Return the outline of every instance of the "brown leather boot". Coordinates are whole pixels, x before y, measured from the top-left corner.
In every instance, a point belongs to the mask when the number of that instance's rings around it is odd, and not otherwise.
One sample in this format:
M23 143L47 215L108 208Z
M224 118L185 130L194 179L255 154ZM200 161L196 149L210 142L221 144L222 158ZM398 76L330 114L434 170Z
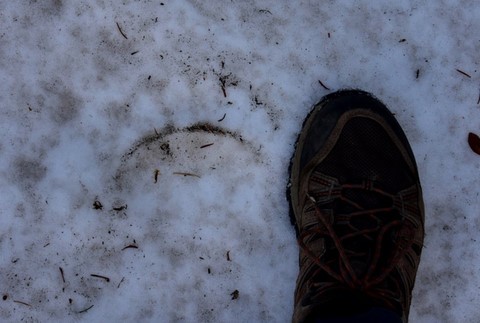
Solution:
M330 317L354 315L368 310L373 307L385 308L396 313L407 323L412 291L423 245L424 231L424 211L421 188L415 160L406 136L392 114L382 103L369 94L358 90L344 90L329 95L316 105L305 121L297 142L296 150L292 159L289 192L292 214L292 221L295 225L300 249L300 268L295 295L293 322L307 322L314 317Z

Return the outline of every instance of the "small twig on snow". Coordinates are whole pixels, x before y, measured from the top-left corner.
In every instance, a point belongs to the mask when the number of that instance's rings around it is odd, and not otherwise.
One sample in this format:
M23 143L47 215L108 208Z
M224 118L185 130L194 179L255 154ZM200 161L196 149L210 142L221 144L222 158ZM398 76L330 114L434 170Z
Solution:
M91 305L91 306L83 310L78 312L78 314L84 313L91 309L94 305Z
M223 117L220 119L216 121L220 122L223 121L225 119L226 115L226 112Z
M122 30L118 22L116 22L117 27L122 36L126 39L128 39L128 38Z
M327 90L330 90L330 88L329 88L325 85L324 84L321 80L318 80L319 84L324 88Z
M109 278L105 276L94 274L89 275L92 277L104 279L106 282L110 282L110 278Z
M31 307L31 304L28 304L28 303L16 300L13 300L14 303L16 303Z
M456 70L456 71L465 76L469 78L471 78L471 76L465 72L461 70L457 69Z
M63 283L67 282L65 281L64 272L62 267L59 267L59 271L60 271Z

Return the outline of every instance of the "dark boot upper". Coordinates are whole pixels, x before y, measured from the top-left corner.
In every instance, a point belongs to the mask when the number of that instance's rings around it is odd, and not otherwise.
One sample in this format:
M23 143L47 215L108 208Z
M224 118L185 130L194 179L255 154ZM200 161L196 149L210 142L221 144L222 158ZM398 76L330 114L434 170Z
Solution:
M411 295L423 243L424 227L424 214L420 183L413 153L401 128L393 116L383 104L363 91L340 91L326 97L315 107L307 118L297 143L296 151L292 160L290 198L300 246L300 271L296 288L294 321L303 321L313 313L327 317L333 315L347 315L376 306L388 308L396 312L407 321Z

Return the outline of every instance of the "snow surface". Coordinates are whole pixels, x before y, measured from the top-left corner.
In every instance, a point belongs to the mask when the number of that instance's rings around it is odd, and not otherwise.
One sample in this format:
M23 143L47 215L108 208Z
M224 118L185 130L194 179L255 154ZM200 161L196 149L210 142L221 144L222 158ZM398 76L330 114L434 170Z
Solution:
M421 174L426 208L427 234L410 316L411 322L477 322L480 311L480 277L479 218L480 157L471 151L466 141L468 132L480 132L479 78L480 9L474 0L407 1L221 1L113 1L33 0L0 2L0 297L0 320L7 322L81 321L86 322L249 322L287 322L292 316L298 252L293 228L289 224L285 189L289 159L304 117L315 103L328 92L344 88L359 88L376 94L397 116L412 144Z

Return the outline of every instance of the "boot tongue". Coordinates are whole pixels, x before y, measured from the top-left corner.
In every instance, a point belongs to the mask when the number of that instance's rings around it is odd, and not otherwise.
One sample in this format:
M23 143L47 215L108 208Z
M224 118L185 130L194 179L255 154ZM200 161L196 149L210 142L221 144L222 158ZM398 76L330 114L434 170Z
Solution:
M342 192L344 197L352 203L343 201L337 206L340 211L342 220L335 223L335 229L342 241L342 245L347 252L348 259L358 279L361 280L365 277L370 268L376 248L377 241L380 228L388 222L392 220L392 215L384 213L376 213L375 210L388 208L392 206L393 202L391 197L385 196L371 190L365 189L344 189ZM348 236L348 238L341 238Z
M347 188L342 190L343 197L361 207L361 208L366 210L371 209L375 209L387 207L391 207L393 205L393 201L391 197L384 195L378 193L374 191L374 187L378 187L378 183L370 182L369 184L363 183L364 187L362 188ZM350 202L343 206L351 206L346 210L350 209L352 211L359 211L357 207L353 206Z
M368 266L364 259L361 260L351 259L350 262L353 268L356 275L359 279L361 279L366 275L368 268Z

